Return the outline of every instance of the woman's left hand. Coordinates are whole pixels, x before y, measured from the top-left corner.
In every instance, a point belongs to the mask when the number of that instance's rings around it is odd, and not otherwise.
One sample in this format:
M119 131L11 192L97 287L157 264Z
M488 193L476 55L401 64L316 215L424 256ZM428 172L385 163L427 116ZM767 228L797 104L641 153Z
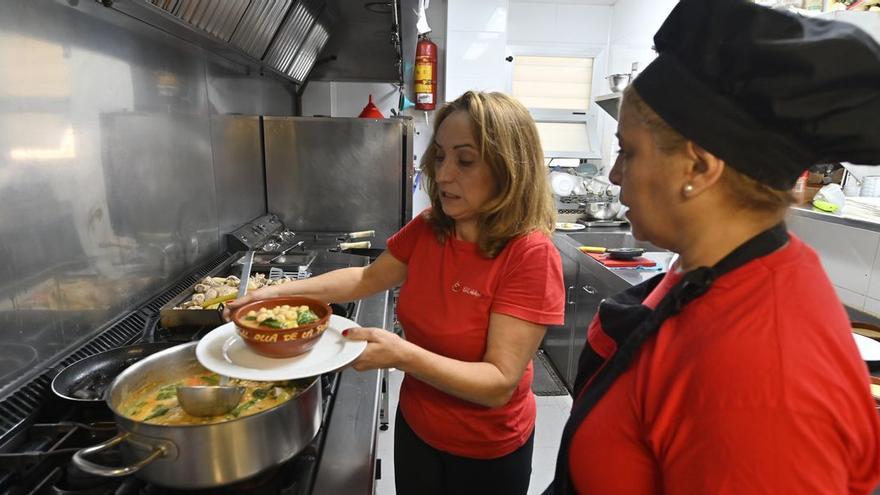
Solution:
M400 369L408 346L412 345L394 333L380 328L351 328L344 331L343 334L347 339L367 341L367 346L363 353L352 363L352 367L359 371L396 367Z

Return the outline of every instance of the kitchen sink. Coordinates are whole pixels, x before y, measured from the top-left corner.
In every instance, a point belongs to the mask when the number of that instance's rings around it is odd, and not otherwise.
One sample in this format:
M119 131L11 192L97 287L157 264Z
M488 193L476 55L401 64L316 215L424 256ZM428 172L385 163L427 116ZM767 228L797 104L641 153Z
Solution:
M665 249L657 247L649 242L637 240L628 232L567 232L566 235L581 245L610 248L632 247L637 248L642 248L648 251L666 251Z

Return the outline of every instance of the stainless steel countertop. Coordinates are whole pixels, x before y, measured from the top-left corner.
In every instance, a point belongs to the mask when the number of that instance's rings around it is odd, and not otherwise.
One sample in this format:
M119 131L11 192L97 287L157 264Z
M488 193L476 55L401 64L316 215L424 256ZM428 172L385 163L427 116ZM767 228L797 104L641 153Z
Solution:
M643 256L656 262L658 268L653 269L635 268L609 268L583 253L578 252L580 256L626 282L630 285L635 285L643 282L658 274L667 271L671 262L673 261L674 253L666 251L651 251L645 252ZM586 231L592 231L604 233L630 232L629 226L620 228L604 228L600 230L595 230L589 229ZM566 232L557 232L557 237L561 237L569 244L575 248L579 247L582 244L568 236Z
M794 215L802 217L820 220L856 228L880 232L880 223L837 215L835 214L821 212L805 206L792 206L789 211L789 215Z
M374 486L377 426L379 410L380 375L378 370L359 372L347 367L342 373L327 429L326 436L312 492L317 495L362 494L372 494ZM389 329L391 324L388 317L389 292L379 294L362 300L353 319L363 326Z
M653 277L657 274L667 272L672 261L675 253L668 252L646 252L642 256L656 262L657 266L649 269L639 268L611 268L605 267L608 271L621 278L631 285L637 285Z

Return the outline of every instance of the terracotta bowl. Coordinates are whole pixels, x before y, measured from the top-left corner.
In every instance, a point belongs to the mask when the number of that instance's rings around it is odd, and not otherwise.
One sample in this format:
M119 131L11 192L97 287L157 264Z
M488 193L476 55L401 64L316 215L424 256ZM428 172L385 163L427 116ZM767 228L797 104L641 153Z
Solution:
M329 325L329 321L332 311L329 305L315 299L299 296L270 298L252 302L240 307L232 313L231 318L237 327L237 332L249 348L260 355L275 358L289 358L305 353L313 347ZM256 328L243 324L242 319L252 310L257 311L262 308L271 309L282 305L298 306L307 305L318 317L317 321L294 328L284 329L276 329L264 327Z

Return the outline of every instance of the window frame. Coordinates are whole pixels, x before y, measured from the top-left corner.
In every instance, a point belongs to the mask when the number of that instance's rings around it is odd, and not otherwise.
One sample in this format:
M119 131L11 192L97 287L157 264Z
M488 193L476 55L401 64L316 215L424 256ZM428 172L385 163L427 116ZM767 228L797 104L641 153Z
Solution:
M587 109L562 109L529 107L527 108L535 121L543 123L584 123L589 151L553 150L544 150L544 158L568 158L597 159L601 158L601 144L598 138L598 106L595 102L596 90L601 80L597 80L597 67L604 63L604 47L585 45L573 46L541 44L510 44L507 48L515 60L509 67L506 90L508 94L512 95L514 64L517 56L593 58L589 103Z

